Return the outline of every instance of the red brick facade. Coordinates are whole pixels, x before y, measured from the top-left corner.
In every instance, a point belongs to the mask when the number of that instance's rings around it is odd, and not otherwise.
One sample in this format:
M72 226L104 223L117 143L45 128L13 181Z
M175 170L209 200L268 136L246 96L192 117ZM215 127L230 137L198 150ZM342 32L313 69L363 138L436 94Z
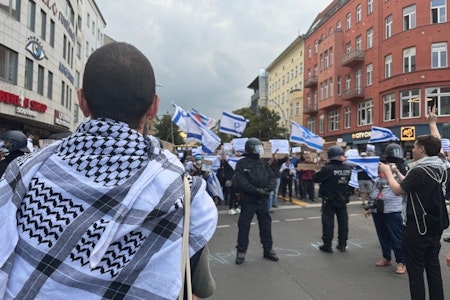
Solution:
M449 65L450 31L450 17L449 0L444 7L431 7L433 1L354 0L344 1L333 1L316 19L314 24L306 35L305 50L304 106L317 108L308 111L303 120L306 127L323 137L327 141L334 141L343 137L345 142L352 143L352 133L370 131L371 125L389 128L399 137L403 126L417 126L417 133L426 133L426 125L427 103L438 103L439 123L450 122L450 69ZM370 33L372 29L373 35L372 46L370 46ZM391 27L391 35L387 34ZM368 83L368 77L373 78Z

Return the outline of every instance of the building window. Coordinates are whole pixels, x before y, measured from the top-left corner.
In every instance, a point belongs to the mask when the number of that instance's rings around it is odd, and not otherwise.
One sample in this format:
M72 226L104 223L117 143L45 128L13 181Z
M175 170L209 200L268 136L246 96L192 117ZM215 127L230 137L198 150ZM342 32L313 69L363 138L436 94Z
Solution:
M42 10L41 11L41 37L44 41L46 38L46 29L47 17L46 13Z
M17 84L17 79L18 57L18 53L12 50L1 45L0 46L0 79L14 84Z
M301 103L297 102L295 104L295 115L298 116L300 115L300 104Z
M352 128L351 127L351 106L348 106L344 108L344 129Z
M415 89L413 90L403 91L400 93L401 97L400 101L401 103L401 118L404 119L418 117L420 116L420 101L421 103L420 95L420 91L419 89Z
M87 13L87 20L86 24L89 29L90 26L90 15L91 14Z
M90 57L89 56L89 43L90 42L86 41L86 48L85 50L86 58Z
M392 75L392 55L389 55L385 56L385 78L390 78Z
M66 0L66 15L70 21L73 26L75 25L75 15L74 10L69 0Z
M79 15L77 19L77 30L81 32L82 30L82 19L80 15Z
M359 4L356 9L356 23L357 23L361 22L362 18L362 6L363 5Z
M81 45L79 41L77 41L76 48L76 54L78 58L81 58Z
M395 120L395 94L388 94L390 95L383 96L383 121L390 121Z
M64 33L63 40L63 58L66 59L67 47L67 38L65 34Z
M52 20L50 20L50 41L49 41L51 46L54 47L55 43L55 22Z
M426 91L427 107L432 106L434 105L437 109L436 114L440 116L450 116L450 86L446 86L448 87L441 87L427 88ZM427 110L428 112L428 107Z
M308 46L308 58L311 58L312 54L312 50L311 46Z
M346 74L345 77L345 89L348 93L350 91L351 87L351 78L350 74Z
M13 0L3 0L0 6L0 10L2 10L12 17L18 21L20 21L20 9L21 1Z
M341 95L342 93L342 82L341 84L342 79L341 76L338 76L337 79L337 95Z
M431 45L432 55L431 59L432 61L432 68L446 68L447 66L447 45L446 41L441 43L434 43Z
M341 26L342 28L341 21L338 21L336 24L336 31L339 32L341 31Z
M351 28L351 13L348 13L346 16L346 30L352 29Z
M36 5L34 1L29 0L28 3L28 11L27 22L27 26L30 30L34 32L35 30L35 21L36 9Z
M24 85L26 89L31 90L32 90L33 76L33 62L31 59L27 58L26 57L25 68L25 72Z
M319 43L318 40L315 40L314 45L314 53L318 53L318 47Z
M387 39L391 37L392 35L392 31L393 19L392 15L389 15L389 16L385 18L385 38Z
M333 111L329 112L328 117L328 131L330 132L339 130L339 123L340 115L338 110Z
M44 76L45 72L44 71L44 67L40 65L38 65L38 75L37 90L38 94L43 95L44 95Z
M415 47L411 47L403 50L403 72L406 73L412 72L416 70L416 51Z
M310 130L313 134L315 131L315 118L313 117L309 118L307 120L307 126L308 130Z
M361 69L359 69L355 71L355 79L356 91L358 94L362 92L362 73Z
M49 71L48 72L48 81L47 94L47 98L52 99L53 95L53 73Z
M373 28L371 28L367 30L367 49L369 49L373 47L374 39L374 33Z
M351 42L347 42L349 43L346 43L346 53L347 53L351 52L352 48L351 46Z
M61 105L64 106L65 102L65 83L63 80L61 83Z
M446 21L446 0L431 0L431 22L432 24L441 23L445 23Z
M412 29L416 27L416 7L414 4L403 9L403 28L404 32L406 30Z
M324 133L324 116L322 113L319 117L319 133Z
M373 0L368 0L367 3L367 13L368 15L372 13L373 13Z
M361 50L362 48L362 39L361 35L360 35L356 37L355 42L355 46L357 50Z
M79 106L78 104L74 104L74 121L76 125L79 121Z
M359 126L363 126L373 124L373 100L369 100L358 104L358 114L357 125Z
M368 66L367 64L366 71L366 84L367 86L371 86L373 83L373 66L374 65L370 64Z

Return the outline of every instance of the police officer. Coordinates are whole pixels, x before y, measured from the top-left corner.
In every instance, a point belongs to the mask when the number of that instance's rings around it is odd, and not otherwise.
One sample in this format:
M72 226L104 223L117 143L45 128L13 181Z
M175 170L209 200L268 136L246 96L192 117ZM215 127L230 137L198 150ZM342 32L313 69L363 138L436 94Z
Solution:
M236 165L235 172L235 176L233 180L233 186L237 186L240 192L241 202L241 211L238 222L237 256L235 261L238 265L243 263L249 242L250 225L255 213L257 214L259 226L261 242L264 250L263 257L273 261L278 261L277 255L272 249L271 219L268 207L268 196L274 189L276 182L276 178L267 161L259 157L263 152L263 147L261 141L256 138L249 138L245 144L245 157L239 160Z
M27 147L28 140L26 136L23 132L16 130L11 130L4 133L0 138L3 143L3 148L7 149L9 153L4 159L0 161L0 177L3 175L7 167L11 161L18 157L23 155L30 151Z
M351 176L351 166L344 164L345 158L343 149L338 146L333 146L327 151L329 163L323 166L321 170L314 174L313 181L320 183L319 194L322 198L322 236L323 244L319 248L320 250L328 253L332 253L332 242L334 230L334 215L336 215L338 223L338 244L336 247L340 252L346 252L346 247L348 235L348 220L347 205L351 189L348 184Z

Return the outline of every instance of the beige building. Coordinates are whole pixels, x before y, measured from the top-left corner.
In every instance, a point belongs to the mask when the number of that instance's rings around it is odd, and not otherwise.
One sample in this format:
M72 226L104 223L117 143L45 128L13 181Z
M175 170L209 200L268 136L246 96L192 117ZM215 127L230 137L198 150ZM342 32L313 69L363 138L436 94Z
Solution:
M281 126L286 127L290 132L290 120L303 124L303 82L304 40L304 36L298 36L266 69L268 73L268 101L267 105L269 109L278 112L281 118Z

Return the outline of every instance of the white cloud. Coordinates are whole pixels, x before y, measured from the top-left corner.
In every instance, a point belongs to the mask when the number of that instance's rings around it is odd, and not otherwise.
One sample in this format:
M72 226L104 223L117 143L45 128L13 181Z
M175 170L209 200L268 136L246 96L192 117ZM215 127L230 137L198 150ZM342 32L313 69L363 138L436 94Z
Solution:
M107 24L105 33L118 41L124 41L134 45L148 57L154 67L157 82L164 86L156 89L161 98L160 113L173 112L171 101L188 110L195 108L207 116L218 119L224 111L230 111L249 105L253 91L246 87L257 77L259 68L266 68L298 35L306 32L314 19L332 0L302 1L294 0L144 0L95 0Z

